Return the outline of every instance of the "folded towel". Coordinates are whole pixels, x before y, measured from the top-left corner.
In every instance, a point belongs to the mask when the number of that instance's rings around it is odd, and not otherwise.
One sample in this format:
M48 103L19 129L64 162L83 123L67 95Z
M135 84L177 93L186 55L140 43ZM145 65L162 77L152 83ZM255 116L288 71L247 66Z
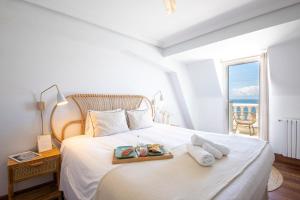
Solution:
M209 144L220 151L224 155L228 155L230 151L228 147L224 146L225 145L217 144L215 143L205 139L202 137L198 135L194 134L191 138L191 141L193 145L201 146L205 143L208 143Z
M221 153L218 149L217 149L211 145L207 143L204 143L202 146L203 149L208 152L212 154L215 158L220 159L223 157L222 151Z
M205 166L210 166L214 164L215 163L215 159L213 155L210 153L206 151L202 148L197 146L193 146L192 144L187 144L187 150L188 152L200 165Z

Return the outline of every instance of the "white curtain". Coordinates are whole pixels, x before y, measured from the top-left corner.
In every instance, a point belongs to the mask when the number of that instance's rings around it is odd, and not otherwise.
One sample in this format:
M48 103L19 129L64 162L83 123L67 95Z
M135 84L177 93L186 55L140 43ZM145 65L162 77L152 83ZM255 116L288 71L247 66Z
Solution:
M259 123L260 125L259 138L263 140L268 141L269 139L269 98L268 77L268 62L267 53L265 53L261 55L260 62L261 63L260 70L260 119Z

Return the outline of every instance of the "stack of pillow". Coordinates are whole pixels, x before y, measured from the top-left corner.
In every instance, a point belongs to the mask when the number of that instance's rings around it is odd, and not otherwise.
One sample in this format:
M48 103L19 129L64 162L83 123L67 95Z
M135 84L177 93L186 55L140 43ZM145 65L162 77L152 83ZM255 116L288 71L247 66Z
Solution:
M228 155L230 151L229 148L223 145L215 143L204 138L198 135L194 134L191 138L191 143L193 144L188 144L187 146L187 150L188 152L200 165L205 166L210 166L214 164L215 163L215 159L220 159L224 156Z
M127 111L120 109L114 109L116 110L101 111L97 111L89 110L87 114L85 128L85 134L95 137L112 135L113 134L129 131L131 129L133 130L138 129L145 128L153 126L153 120L151 115L148 109L144 110L131 110Z

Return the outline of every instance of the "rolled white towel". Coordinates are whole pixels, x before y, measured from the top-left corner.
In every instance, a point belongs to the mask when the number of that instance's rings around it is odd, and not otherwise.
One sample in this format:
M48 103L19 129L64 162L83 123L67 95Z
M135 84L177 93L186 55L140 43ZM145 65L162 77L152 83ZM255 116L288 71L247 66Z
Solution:
M210 153L217 159L221 159L223 156L222 152L221 152L217 149L211 145L207 143L204 143L202 146L202 148L206 151Z
M230 149L227 147L223 145L215 143L210 144L213 146L221 152L222 152L223 155L226 156L230 153Z
M206 151L202 148L197 146L193 146L192 144L187 144L187 148L188 152L200 165L205 166L210 166L214 164L215 163L215 159L213 155L210 153Z
M194 133L191 137L191 141L193 145L201 146L205 143L208 143L206 142L208 141L203 138L195 134Z
M198 135L194 134L193 136L192 134L191 141L193 145L195 145L199 146L203 146L204 143L208 143L209 144L220 151L224 155L228 155L230 151L229 148L223 145L219 144L217 144L208 140L207 140L204 138Z

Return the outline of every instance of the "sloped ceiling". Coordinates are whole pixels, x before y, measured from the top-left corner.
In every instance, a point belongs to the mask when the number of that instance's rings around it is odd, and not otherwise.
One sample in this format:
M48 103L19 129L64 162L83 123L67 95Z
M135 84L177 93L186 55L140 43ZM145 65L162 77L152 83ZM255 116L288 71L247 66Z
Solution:
M177 0L177 11L171 15L167 15L164 7L163 0L23 0L42 7L74 17L82 20L127 36L156 46L161 48L165 48L188 40L193 38L230 25L236 23L295 4L300 2L300 0L208 0Z
M216 59L225 61L228 60L245 57L258 54L264 52L269 48L277 45L291 41L300 39L300 20L297 20L267 28L228 39L213 43L194 49L168 57L176 61L184 64L188 64L196 62L200 60Z

